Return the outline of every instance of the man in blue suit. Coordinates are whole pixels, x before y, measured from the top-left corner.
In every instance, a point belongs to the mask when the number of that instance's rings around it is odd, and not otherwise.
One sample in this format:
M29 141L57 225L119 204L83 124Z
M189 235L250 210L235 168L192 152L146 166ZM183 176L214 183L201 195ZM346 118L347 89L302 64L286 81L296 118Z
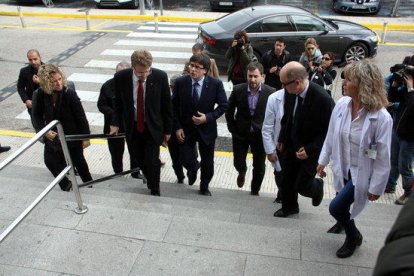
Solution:
M214 155L215 141L217 137L217 125L216 120L223 115L227 108L228 103L222 82L207 75L210 67L210 58L203 53L191 56L189 66L190 70L190 74L176 79L173 96L174 126L177 139L181 142L180 153L183 165L187 170L187 174L189 185L193 185L197 179L197 172L201 168L200 189L199 194L207 196L211 196L209 189L209 184L214 174ZM197 141L201 159L201 162L198 161L196 145Z

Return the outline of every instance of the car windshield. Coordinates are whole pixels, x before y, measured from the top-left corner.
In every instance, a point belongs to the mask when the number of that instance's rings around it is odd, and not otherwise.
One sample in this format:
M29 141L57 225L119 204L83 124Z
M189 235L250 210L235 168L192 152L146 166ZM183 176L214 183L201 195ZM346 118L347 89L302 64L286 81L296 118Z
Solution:
M230 30L234 28L236 26L243 26L248 22L252 19L251 18L247 13L243 12L236 12L227 15L217 20L217 24L225 30Z

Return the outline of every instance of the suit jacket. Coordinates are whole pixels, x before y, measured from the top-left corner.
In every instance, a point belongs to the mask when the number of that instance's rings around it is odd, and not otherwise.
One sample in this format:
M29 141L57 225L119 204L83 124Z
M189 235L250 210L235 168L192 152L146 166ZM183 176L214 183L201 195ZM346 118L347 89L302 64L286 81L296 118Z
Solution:
M265 114L268 98L276 89L264 84L261 85L261 92L260 92L254 115L251 115L248 100L248 84L246 83L235 85L229 99L228 108L225 115L229 131L234 135L240 138L246 137L246 135L250 133L251 127L256 132L261 132Z
M205 144L209 145L214 142L217 137L217 124L216 120L223 115L227 108L228 104L222 81L209 76L205 76L200 98L197 105L194 105L192 95L192 81L191 77L187 75L176 79L173 96L174 124L174 130L183 129L187 140L195 133L198 132ZM197 111L206 114L207 119L206 123L198 126L194 125L192 118L195 114L197 117Z
M145 126L156 143L162 144L164 134L171 134L172 126L172 112L170 91L167 74L163 71L152 67L152 72L147 78L145 85L145 115L144 113ZM133 89L133 69L126 69L116 73L114 77L115 87L115 91L114 112L111 125L120 126L123 119L127 141L132 138L133 131L136 127L136 122L134 106Z
M86 134L90 134L89 125L83 108L80 100L75 91L65 87L59 94L56 105L53 107L52 100L52 96L47 94L40 88L35 91L33 95L32 121L34 127L37 133L53 120L58 120L61 122L65 135ZM81 143L79 140L75 142L68 142L68 145Z
M316 172L317 161L323 145L328 128L331 114L334 106L334 102L327 92L323 88L316 84L309 82L307 94L302 104L301 115L298 124L298 136L299 144L304 147L309 158L303 161L307 171L310 174L315 174ZM279 136L279 142L284 144L286 149L293 147L291 139L291 131L293 120L293 115L296 96L291 94L289 94L285 99L285 112L281 122L281 132ZM296 151L299 149L294 149L292 150Z
M112 121L114 110L113 105L114 107L115 91L115 86L114 79L112 78L107 81L102 85L97 103L97 106L100 112L104 114L104 128L103 132L107 135L110 131L110 125ZM122 122L120 124L120 132L124 132L124 130Z
M17 83L17 89L20 96L24 104L27 100L32 100L33 93L39 86L38 84L34 83L32 79L33 75L37 74L37 70L36 70L30 65L25 66L27 67L23 67L20 71Z

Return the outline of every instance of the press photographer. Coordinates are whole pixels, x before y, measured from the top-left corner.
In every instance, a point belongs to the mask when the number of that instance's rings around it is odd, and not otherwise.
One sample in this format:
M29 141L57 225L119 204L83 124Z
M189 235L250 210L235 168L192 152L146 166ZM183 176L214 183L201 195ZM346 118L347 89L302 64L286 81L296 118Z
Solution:
M392 83L388 90L388 98L391 103L399 103L394 120L391 153L391 170L387 185L385 192L394 194L399 174L402 176L402 185L404 190L404 194L396 200L395 204L404 205L412 191L411 183L413 182L413 178L412 164L414 160L414 129L411 124L414 120L414 66L401 64L397 64L391 68L392 75L391 77Z
M330 96L331 94L332 84L337 74L336 70L333 69L334 55L332 52L327 52L322 56L321 63L314 61L309 63L310 68L309 75L309 79L310 81L319 85L323 87L327 91Z
M248 37L246 31L242 30L243 31L238 31L234 34L234 38L231 45L226 52L225 57L229 61L227 73L228 75L228 80L233 82L234 85L246 82L247 71L246 69L248 64L253 61L257 60L253 53L253 49L251 45Z

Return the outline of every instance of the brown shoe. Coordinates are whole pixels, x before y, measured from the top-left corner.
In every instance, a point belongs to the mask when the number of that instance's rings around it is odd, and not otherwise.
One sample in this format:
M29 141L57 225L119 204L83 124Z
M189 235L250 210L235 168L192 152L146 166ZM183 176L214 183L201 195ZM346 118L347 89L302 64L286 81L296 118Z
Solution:
M241 188L244 186L245 180L245 173L239 173L239 174L237 178L237 185L240 189Z

